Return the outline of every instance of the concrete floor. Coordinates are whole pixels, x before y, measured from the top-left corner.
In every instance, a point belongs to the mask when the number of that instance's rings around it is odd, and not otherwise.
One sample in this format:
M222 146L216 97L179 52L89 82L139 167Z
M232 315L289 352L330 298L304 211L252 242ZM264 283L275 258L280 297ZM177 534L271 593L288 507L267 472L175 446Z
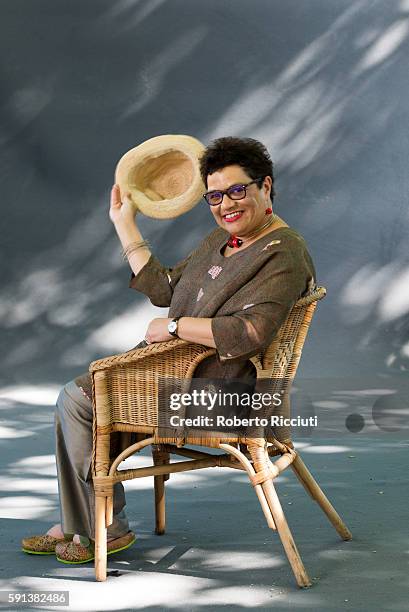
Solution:
M408 422L406 401L393 404L385 421L384 398L408 398L406 380L398 379L298 381L293 403L294 412L313 411L318 417L319 427L311 432L294 432L295 446L353 533L352 542L342 542L317 505L310 500L290 470L277 479L277 489L292 532L313 584L310 589L298 589L277 534L268 530L256 497L244 474L217 468L171 476L167 484L168 532L163 536L153 535L153 496L151 479L126 482L128 515L138 539L134 547L109 558L110 575L106 583L95 583L93 565L69 566L58 563L54 557L29 556L21 552L19 544L21 536L45 532L50 525L59 520L57 488L53 452L52 405L59 386L2 388L0 395L1 433L1 494L0 501L1 531L0 589L69 590L70 611L131 610L164 610L209 611L251 609L285 611L292 610L335 611L342 610L407 612L409 599L408 574L409 545L408 538ZM365 426L357 433L350 432L344 423L351 413L353 423L363 417ZM130 461L135 466L149 462L148 452ZM4 603L2 609L23 609Z

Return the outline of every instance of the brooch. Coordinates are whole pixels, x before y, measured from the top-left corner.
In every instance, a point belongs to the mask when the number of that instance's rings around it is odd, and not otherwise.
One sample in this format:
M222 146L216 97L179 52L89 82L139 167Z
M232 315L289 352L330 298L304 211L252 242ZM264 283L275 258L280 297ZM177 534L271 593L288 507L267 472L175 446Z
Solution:
M214 279L219 275L222 270L222 268L221 266L217 266L213 265L208 271L208 275L209 273L213 280Z
M282 243L281 242L281 240L276 240L278 239L274 240L268 243L262 250L262 251L267 250L268 247L271 246L278 244Z

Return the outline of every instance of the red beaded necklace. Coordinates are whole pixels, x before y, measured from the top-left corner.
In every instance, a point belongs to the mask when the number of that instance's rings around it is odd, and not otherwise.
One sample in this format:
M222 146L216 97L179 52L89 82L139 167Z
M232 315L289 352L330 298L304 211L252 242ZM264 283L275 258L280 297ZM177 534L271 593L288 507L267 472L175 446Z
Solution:
M248 236L244 239L234 235L230 236L227 242L227 245L232 248L238 248L242 246L246 242L260 233L265 229L274 223L278 219L277 215L272 215L265 224L264 224L254 232ZM272 209L267 207L266 212L268 215L272 214Z

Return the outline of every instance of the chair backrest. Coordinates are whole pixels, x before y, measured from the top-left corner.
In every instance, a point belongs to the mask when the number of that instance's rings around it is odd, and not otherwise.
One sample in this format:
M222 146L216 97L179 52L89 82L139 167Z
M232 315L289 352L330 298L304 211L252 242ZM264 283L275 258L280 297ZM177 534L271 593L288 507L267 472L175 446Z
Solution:
M273 378L288 378L293 379L295 375L301 355L302 350L311 321L318 301L325 297L327 290L323 287L317 287L309 293L298 300L291 310L285 321L282 325L276 337L264 353L261 360L263 369L269 371L269 376Z
M322 287L317 287L296 302L278 332L274 340L262 354L250 359L257 368L257 381L256 388L258 392L279 393L281 398L281 405L266 407L261 416L269 418L273 415L286 419L290 417L290 398L291 385L295 376L308 330L318 301L326 295L326 289ZM280 425L275 428L274 437L283 442L291 443L291 434L289 425Z

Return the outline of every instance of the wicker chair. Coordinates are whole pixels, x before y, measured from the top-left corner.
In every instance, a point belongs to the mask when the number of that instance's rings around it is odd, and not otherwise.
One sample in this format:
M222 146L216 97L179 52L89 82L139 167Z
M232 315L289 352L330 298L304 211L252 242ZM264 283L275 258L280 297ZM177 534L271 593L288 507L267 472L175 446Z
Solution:
M198 435L193 431L184 437L179 433L165 436L158 424L158 381L168 378L187 379L191 378L198 364L216 350L204 346L176 339L167 342L157 343L93 362L89 367L93 379L94 401L94 417L93 476L96 506L95 545L95 568L97 581L106 581L107 558L106 535L113 516L113 486L116 482L154 475L156 523L156 534L163 534L165 529L165 497L164 484L171 473L207 468L212 466L227 467L246 471L260 503L269 527L277 530L294 573L298 586L307 588L311 583L294 542L272 481L290 465L304 487L325 513L343 540L351 540L351 534L308 470L288 438L240 437L236 435ZM307 332L318 300L325 296L325 288L317 288L308 295L298 300L270 346L264 354L251 358L257 370L257 382L266 379L282 380L288 386L294 378ZM152 444L153 466L119 471L118 467L124 459ZM111 461L113 432L129 432L124 436L130 444L130 432L137 433L137 442L127 447ZM226 452L216 455L188 448L186 444L217 448ZM169 463L170 454L180 455L188 460ZM276 457L273 463L269 457Z

